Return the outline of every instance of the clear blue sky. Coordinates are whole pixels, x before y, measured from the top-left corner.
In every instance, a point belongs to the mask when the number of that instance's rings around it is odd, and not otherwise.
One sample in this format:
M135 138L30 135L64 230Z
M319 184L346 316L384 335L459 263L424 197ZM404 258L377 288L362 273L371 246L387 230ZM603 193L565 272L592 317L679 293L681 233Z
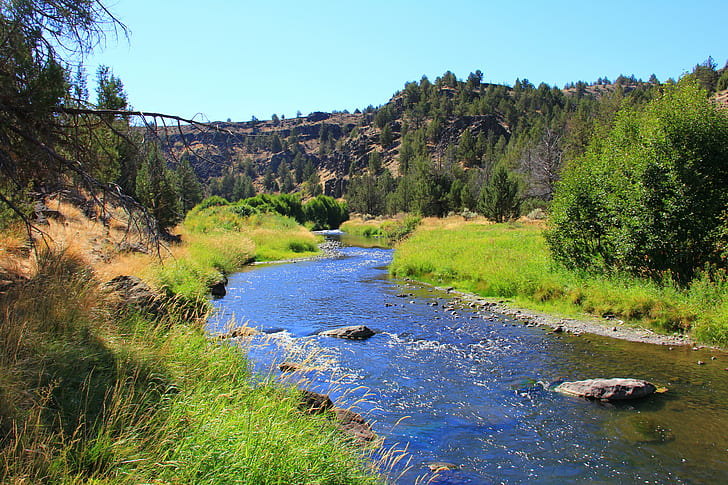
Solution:
M200 119L246 121L253 116L268 120L273 113L290 117L315 111L350 110L383 104L406 83L427 75L432 81L449 69L461 78L480 68L486 82L512 84L516 78L562 87L567 82L633 74L646 80L654 72L660 80L676 78L711 55L721 68L728 58L728 43L725 36L728 0L537 1L417 0L302 1L298 0L108 0L104 3L129 29L129 40L110 37L85 63L91 82L99 64L109 65L124 84L132 105L137 109L162 112Z

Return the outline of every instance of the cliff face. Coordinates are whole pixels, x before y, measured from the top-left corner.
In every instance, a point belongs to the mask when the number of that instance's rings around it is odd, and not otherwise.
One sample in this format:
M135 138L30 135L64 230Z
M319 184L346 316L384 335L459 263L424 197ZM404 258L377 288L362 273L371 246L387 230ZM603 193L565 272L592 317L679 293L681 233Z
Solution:
M344 193L349 176L363 174L372 152L380 152L382 165L397 175L402 126L407 122L403 117L402 98L396 96L386 105L394 114L394 119L388 123L393 142L382 148L381 137L382 131L374 122L375 112L353 113L332 113L314 112L307 116L290 119L242 122L215 122L206 128L188 126L159 128L158 132L172 164L183 155L188 157L202 182L231 173L246 171L257 190L263 190L265 175L271 172L275 177L283 163L293 172L299 164L311 164L318 177L324 194L339 197ZM509 136L508 128L498 117L490 115L456 117L446 121L439 137L427 144L432 157L442 157L447 147L456 144L463 131L468 128L475 136L480 133ZM295 180L294 191L302 191L303 181Z

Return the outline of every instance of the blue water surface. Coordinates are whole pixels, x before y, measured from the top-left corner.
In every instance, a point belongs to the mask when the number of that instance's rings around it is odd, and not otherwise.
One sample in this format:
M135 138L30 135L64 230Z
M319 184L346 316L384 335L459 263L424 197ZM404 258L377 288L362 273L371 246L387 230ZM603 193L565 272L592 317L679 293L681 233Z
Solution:
M342 247L337 256L301 262L258 266L230 277L226 296L215 302L218 311L209 323L210 332L222 332L227 324L245 322L268 333L246 345L258 373L278 376L277 362L302 359L319 371L307 373L307 387L330 394L332 398L366 416L384 442L384 450L408 448L409 462L402 461L389 472L390 479L403 484L429 479L438 484L535 483L728 483L728 412L724 403L728 395L726 354L706 350L676 349L591 336L556 335L548 329L528 326L489 311L460 304L454 295L423 285L390 278L385 270L393 255L389 249ZM547 389L549 384L563 380L618 376L643 378L669 388L669 392L624 405L602 404L559 395ZM322 330L363 323L378 332L367 341L350 341L317 335ZM434 475L428 466L434 462L449 462L457 467ZM695 365L700 358L709 365Z

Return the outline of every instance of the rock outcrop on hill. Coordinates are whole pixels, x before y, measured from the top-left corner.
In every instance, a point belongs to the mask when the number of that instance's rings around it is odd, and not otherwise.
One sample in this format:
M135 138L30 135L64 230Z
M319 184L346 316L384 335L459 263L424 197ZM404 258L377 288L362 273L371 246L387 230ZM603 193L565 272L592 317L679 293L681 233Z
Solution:
M247 162L253 166L253 183L257 190L262 190L265 176L269 172L275 175L283 162L293 171L296 163L311 163L319 178L324 194L337 197L344 193L350 176L363 174L373 151L380 154L383 166L396 176L399 170L399 149L403 124L401 95L396 95L389 104L396 118L388 124L392 130L393 142L383 148L380 137L382 130L374 124L374 112L340 113L314 112L307 116L273 121L213 122L210 129L202 130L194 126L160 128L160 139L165 140L169 160L178 160L183 155L189 157L196 173L203 183L212 178L220 177L229 171L240 171L240 166ZM491 115L458 116L446 122L440 135L427 145L433 157L444 157L447 147L456 145L463 132L468 128L475 137L480 133L496 138L510 135L508 128L499 116ZM301 190L302 183L297 182L295 190Z

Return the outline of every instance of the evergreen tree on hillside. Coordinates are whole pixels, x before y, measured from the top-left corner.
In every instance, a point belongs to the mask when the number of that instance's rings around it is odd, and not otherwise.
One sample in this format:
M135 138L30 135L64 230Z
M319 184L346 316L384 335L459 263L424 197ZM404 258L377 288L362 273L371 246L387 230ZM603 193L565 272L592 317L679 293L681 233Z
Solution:
M155 219L159 230L164 232L182 219L180 199L176 189L174 173L168 169L156 143L152 143L138 173L136 190L139 200L149 211Z
M503 167L498 167L482 189L478 204L479 211L486 217L499 223L519 217L520 203L518 196L518 185L516 181L512 179L508 171Z
M390 147L394 140L394 136L391 128L389 123L382 128L380 135L380 144L382 148L386 149Z
M278 173L278 177L280 188L281 193L289 193L293 191L294 187L294 182L293 177L287 163L284 160L279 166Z
M202 186L195 172L191 165L187 156L183 156L175 172L176 185L176 189L180 199L180 207L182 214L186 214L190 210L203 199L203 191Z

